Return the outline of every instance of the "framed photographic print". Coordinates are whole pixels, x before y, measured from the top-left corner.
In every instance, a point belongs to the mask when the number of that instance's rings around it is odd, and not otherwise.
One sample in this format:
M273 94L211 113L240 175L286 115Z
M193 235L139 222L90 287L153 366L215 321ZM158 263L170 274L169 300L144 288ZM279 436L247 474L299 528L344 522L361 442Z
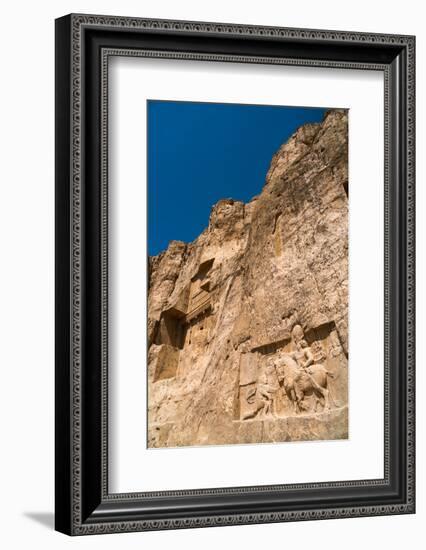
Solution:
M414 51L415 37L72 14L56 20L56 529L71 535L414 513Z

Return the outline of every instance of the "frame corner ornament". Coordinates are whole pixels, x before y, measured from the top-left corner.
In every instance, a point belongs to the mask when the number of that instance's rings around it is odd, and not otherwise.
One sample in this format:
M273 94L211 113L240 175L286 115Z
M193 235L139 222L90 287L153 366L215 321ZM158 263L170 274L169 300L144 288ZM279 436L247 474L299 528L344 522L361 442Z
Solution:
M56 488L57 530L76 535L291 521L415 513L414 395L415 383L414 281L415 121L415 36L289 28L77 14L71 14L57 22L56 65L65 64L57 73L56 145L57 241L56 463L57 467ZM384 322L386 331L396 334L396 341L386 343L388 392L384 410L389 422L385 430L385 479L377 480L168 492L109 495L107 485L107 351L106 235L107 220L106 197L98 194L101 221L84 210L88 186L97 186L106 193L107 132L106 127L108 117L107 86L108 57L112 55L201 60L380 70L385 73L385 255L385 298L388 302ZM87 337L87 301L99 312L100 323L91 330L97 331L100 353L94 351L89 365L88 356L93 339ZM93 298L87 288L87 269L96 269L99 297ZM221 51L204 52L203 41L207 36L222 44ZM89 419L85 401L93 396L97 420ZM95 425L90 449L83 431L88 421ZM88 124L101 138L97 144L86 135ZM303 492L304 508L295 505L294 492ZM149 507L160 497L165 501L160 513ZM196 37L192 51L185 50L187 36ZM85 371L94 369L96 382L89 384ZM159 48L158 35L167 37L169 46ZM327 496L329 504L318 506L318 495ZM97 159L98 169L88 167L87 158ZM176 506L176 498L188 501L180 511ZM96 262L87 257L88 250L96 252ZM210 504L211 513L203 513L201 505ZM93 234L99 241L99 251L93 243ZM257 504L247 504L249 495ZM97 36L107 30L100 43ZM233 47L225 37L233 37ZM403 442L397 450L396 439ZM282 505L275 505L279 496ZM68 226L61 218L69 219Z

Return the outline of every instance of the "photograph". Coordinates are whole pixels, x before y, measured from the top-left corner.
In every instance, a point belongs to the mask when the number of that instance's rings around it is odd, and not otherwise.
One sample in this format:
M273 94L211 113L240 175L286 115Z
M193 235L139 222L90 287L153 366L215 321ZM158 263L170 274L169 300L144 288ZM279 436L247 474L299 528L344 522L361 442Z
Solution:
M348 152L349 109L333 108L150 100L146 101L147 115L148 279L147 442L149 448L294 442L308 440L348 439L348 341L349 337L348 234L349 207Z

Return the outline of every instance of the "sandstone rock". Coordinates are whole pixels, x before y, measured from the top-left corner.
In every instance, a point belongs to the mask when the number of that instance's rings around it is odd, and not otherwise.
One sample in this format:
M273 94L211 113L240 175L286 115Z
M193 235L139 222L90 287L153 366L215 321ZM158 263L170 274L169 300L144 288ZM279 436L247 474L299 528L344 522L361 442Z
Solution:
M207 227L193 243L171 242L167 250L149 261L148 330L148 443L150 447L290 441L313 439L340 439L348 437L348 124L347 111L333 110L327 113L322 123L302 126L274 156L262 192L247 204L224 198L213 207ZM331 411L325 406L329 397Z

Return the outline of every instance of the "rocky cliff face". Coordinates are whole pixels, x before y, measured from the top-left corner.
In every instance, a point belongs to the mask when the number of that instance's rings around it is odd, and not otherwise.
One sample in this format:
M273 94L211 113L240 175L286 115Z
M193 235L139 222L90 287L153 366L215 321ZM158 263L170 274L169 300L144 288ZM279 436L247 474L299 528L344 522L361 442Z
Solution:
M221 200L213 207L207 229L191 244L172 241L167 250L149 261L148 338L148 446L153 447L347 438L348 432L347 400L348 328L348 145L347 111L334 110L327 113L322 123L302 126L274 156L261 193L247 204L229 199Z

